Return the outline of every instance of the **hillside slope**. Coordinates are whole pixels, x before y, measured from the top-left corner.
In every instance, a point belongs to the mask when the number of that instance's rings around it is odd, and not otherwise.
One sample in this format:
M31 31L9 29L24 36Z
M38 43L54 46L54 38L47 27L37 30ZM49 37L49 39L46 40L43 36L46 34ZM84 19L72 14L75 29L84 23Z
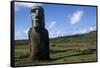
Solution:
M28 56L29 58L29 51L28 40L16 40L15 43L16 41L15 52L15 64L16 66L29 65L42 64L40 63L45 64L52 64L67 63L72 63L87 62L96 62L97 60L97 48L96 50L97 45L96 38L97 40L96 36L96 34L97 36L96 31L95 31L88 33L84 34L80 34L69 36L58 37L56 38L50 39L50 58L51 60L47 62L36 63L30 62Z
M96 35L97 37L96 31L93 31L88 33L82 34L80 34L68 36L64 36L51 39L49 40L52 42L81 42L82 41L87 42L92 41L90 42L95 41L96 41Z
M50 42L57 42L55 43L60 42L58 43L63 42L74 42L87 41L87 42L92 41L90 42L95 41L96 41L96 34L97 36L96 31L91 31L93 32L82 34L73 35L69 36L65 36L54 38L50 38ZM21 45L28 44L28 40L26 39L22 40L15 40L15 45Z

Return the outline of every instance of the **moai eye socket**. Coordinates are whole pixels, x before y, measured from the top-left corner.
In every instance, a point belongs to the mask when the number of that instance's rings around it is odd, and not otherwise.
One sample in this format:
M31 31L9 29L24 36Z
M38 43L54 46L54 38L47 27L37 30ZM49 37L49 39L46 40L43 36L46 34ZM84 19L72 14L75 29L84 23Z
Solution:
M37 11L33 9L31 12L34 13Z

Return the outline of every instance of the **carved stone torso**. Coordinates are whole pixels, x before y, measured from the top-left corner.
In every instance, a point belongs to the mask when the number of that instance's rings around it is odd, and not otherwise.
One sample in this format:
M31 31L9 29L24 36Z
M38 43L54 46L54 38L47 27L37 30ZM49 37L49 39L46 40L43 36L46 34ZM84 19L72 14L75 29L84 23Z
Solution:
M30 52L30 56L31 60L49 60L49 37L48 32L45 28L44 17L44 12L43 8L38 6L39 7L33 7L31 11L32 13L32 26L29 31L28 34L29 38Z

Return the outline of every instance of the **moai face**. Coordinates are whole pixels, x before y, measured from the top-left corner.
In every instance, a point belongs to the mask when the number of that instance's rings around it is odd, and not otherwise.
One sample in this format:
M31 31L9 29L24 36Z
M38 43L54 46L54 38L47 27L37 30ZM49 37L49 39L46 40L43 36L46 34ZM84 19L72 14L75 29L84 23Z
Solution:
M31 11L32 19L32 27L39 28L44 27L44 12L42 8L37 6L35 7L33 7Z

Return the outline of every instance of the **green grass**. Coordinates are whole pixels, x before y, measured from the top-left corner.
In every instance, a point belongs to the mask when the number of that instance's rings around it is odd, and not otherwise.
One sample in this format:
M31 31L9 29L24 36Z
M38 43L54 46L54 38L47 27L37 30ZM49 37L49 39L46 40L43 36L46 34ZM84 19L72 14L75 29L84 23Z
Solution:
M26 44L25 46L25 44L21 45L16 45L15 48L15 60L14 58L15 62L15 66L18 66L31 65L47 64L55 64L64 63L68 63L83 62L92 62L97 60L96 57L97 59L96 53L97 49L96 51L96 37L95 33L92 33L92 36L91 34L89 35L90 34L85 35L66 37L58 38L50 40L50 46L49 44L50 48L50 59L52 60L48 61L37 61L31 62L29 58L29 45Z

